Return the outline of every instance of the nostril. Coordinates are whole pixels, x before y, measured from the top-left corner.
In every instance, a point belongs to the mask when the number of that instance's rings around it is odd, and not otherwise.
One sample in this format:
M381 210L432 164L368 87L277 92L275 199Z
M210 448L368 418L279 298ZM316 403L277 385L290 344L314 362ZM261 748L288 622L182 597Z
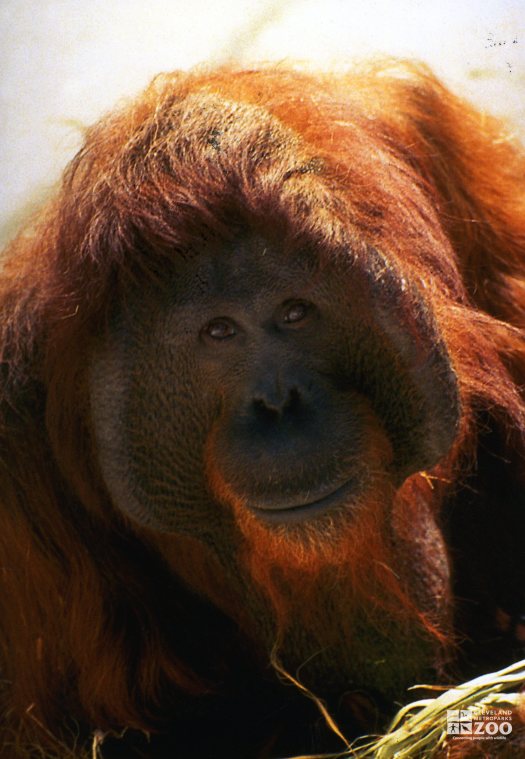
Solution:
M298 409L301 404L301 396L299 391L297 387L292 387L290 390L287 402L285 408L293 411Z
M280 411L270 404L265 400L261 398L258 398L253 400L253 407L256 418L264 422L272 422L277 420L280 415Z
M263 417L270 419L281 416L287 413L296 411L300 405L300 395L299 391L296 387L292 387L284 394L280 392L262 394L253 399L253 406L256 413L259 417Z

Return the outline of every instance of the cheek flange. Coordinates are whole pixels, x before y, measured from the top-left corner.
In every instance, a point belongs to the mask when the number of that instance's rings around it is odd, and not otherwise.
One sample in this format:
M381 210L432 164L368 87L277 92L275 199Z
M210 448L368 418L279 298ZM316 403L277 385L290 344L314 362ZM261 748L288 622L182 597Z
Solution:
M203 462L205 437L211 411L203 403L197 411L183 373L192 371L183 358L174 364L179 371L178 384L173 382L174 356L170 348L154 340L141 340L119 324L95 349L90 360L89 380L92 429L102 478L115 509L142 526L159 531L202 535L213 529L215 516L206 486Z
M461 405L457 378L448 352L431 308L427 304L422 289L402 275L395 265L378 251L372 248L367 250L366 269L362 267L353 269L359 313L368 315L361 331L350 340L348 374L360 391L369 398L374 409L385 425L395 451L394 464L398 472L398 485L415 472L432 468L448 453L458 434L461 412Z

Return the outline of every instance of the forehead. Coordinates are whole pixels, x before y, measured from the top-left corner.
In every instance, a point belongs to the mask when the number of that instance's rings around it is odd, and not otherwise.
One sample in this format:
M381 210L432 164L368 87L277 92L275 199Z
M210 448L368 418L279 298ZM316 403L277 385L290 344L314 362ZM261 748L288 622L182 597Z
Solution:
M290 251L275 243L271 243L260 236L254 234L244 236L234 241L222 242L191 257L177 273L176 294L179 303L197 298L226 298L234 300L249 298L255 293L280 291L299 285L303 287L309 284L314 285L318 268L318 257L310 250L300 248Z

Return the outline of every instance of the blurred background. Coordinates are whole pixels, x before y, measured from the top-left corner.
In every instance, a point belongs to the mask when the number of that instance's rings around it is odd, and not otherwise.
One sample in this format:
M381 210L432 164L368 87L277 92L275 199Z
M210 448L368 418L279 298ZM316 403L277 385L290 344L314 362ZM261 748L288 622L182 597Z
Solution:
M221 62L232 59L248 65L258 61L300 62L315 68L342 69L354 59L385 54L425 60L454 89L487 110L511 120L517 133L525 134L525 0L291 0L0 0L0 243L4 243L36 205L49 193L64 167L81 143L82 129L121 100L139 92L158 71L190 67L201 62Z

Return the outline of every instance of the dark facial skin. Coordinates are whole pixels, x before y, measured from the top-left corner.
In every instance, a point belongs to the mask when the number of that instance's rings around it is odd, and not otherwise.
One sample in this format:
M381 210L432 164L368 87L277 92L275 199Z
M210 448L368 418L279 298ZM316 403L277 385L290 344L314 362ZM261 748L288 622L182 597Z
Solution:
M94 365L94 414L100 437L102 466L114 498L125 509L130 494L134 515L179 528L177 515L211 500L204 462L206 445L225 482L262 520L296 522L329 508L360 484L353 460L360 448L363 424L358 408L344 382L344 356L334 349L343 337L334 299L327 296L331 281L319 278L305 257L293 257L283 265L283 254L258 240L239 244L226 255L213 250L184 266L163 300L134 305L133 323L117 326L119 346L110 358L110 377L104 359ZM127 451L105 434L107 422L120 428L125 413ZM122 407L124 400L110 391L122 383L129 388L128 416ZM156 504L158 496L172 500L173 513L161 515ZM150 441L156 441L147 453L149 465L144 473L140 449ZM121 333L131 350L122 349ZM116 473L115 460L126 469ZM121 409L115 419L114 402Z
M240 245L229 258L216 256L204 261L202 277L207 283L206 294L196 311L192 306L182 317L199 326L194 345L196 363L205 383L216 389L218 416L213 426L211 457L220 478L228 488L263 520L275 523L295 523L312 518L333 507L362 486L363 471L355 462L363 445L364 423L355 395L345 382L344 359L333 347L341 344L344 334L335 303L330 303L327 290L333 283L333 273L322 279L300 256L293 258L283 266L282 256L264 244L254 257L253 243ZM192 275L186 288L194 288Z
M115 504L136 519L158 529L203 533L221 517L214 501L238 501L269 525L299 525L325 513L347 508L368 488L371 474L365 456L370 419L385 432L390 444L382 453L382 465L395 487L409 474L434 463L433 458L444 453L454 431L455 418L445 419L435 435L430 434L421 410L435 378L427 379L421 365L427 363L429 376L437 363L442 376L446 358L436 352L431 327L422 320L422 332L413 345L402 323L384 312L398 295L389 281L377 297L360 271L343 260L321 265L314 254L301 250L287 254L257 236L247 235L231 246L218 245L179 264L163 292L141 292L116 319L108 340L95 356L92 371L92 400L94 424L103 475ZM417 349L419 388L413 384L410 364ZM421 341L428 340L428 356L421 360ZM454 389L452 380L442 383L450 396ZM419 439L418 425L426 430L425 442Z

